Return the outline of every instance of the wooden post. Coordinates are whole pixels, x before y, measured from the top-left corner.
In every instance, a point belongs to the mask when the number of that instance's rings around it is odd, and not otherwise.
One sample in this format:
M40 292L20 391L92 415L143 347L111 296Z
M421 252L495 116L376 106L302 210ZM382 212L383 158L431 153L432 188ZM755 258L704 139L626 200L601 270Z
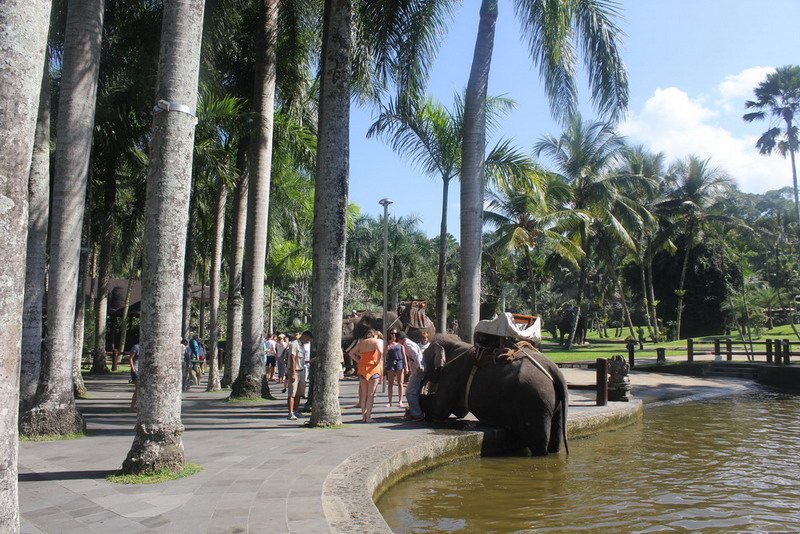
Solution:
M715 359L721 359L721 340L717 338L718 339L714 339L714 351Z
M628 344L627 347L628 350L629 366L631 369L634 367L635 353L635 345L631 344Z
M694 358L694 343L693 339L689 338L687 340L687 361L689 362L693 362Z
M606 406L608 403L608 362L606 358L596 358L596 378L597 382L596 387L596 402L597 406Z
M765 345L766 359L767 363L772 363L773 359L773 349L772 340L770 339L766 339L765 341Z
M782 365L782 343L780 339L775 339L773 343L774 361L775 365Z
M783 339L783 365L789 365L790 361L791 345L789 339Z
M112 372L116 372L118 370L120 361L120 352L118 349L114 348L112 351Z
M666 363L666 354L665 356L666 349L662 347L663 348L658 348L656 349L657 353L657 363Z
M733 358L732 342L729 338L727 341L726 339L726 357L727 361L731 361Z

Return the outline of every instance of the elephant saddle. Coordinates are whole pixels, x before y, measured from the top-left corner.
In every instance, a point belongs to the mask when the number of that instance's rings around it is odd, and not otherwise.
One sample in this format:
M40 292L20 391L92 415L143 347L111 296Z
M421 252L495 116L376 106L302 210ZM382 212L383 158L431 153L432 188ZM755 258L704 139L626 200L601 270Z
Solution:
M401 302L398 309L398 315L403 325L407 328L425 329L432 326L432 321L427 317L426 313L427 301L413 301Z

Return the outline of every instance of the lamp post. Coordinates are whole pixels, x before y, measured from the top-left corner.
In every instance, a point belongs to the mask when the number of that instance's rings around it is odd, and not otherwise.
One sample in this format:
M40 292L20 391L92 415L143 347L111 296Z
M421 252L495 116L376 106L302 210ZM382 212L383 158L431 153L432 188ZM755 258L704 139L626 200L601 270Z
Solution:
M388 343L388 272L388 206L394 202L390 199L384 198L379 201L379 204L383 206L384 210L384 241L383 264L383 332L384 344Z

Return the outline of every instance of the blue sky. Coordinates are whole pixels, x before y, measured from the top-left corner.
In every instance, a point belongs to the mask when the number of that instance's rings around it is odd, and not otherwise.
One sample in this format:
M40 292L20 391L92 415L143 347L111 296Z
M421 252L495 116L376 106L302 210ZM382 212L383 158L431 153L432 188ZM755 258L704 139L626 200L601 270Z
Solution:
M800 0L773 0L763 3L750 0L628 0L622 2L623 56L629 73L630 97L628 112L618 128L632 142L666 154L669 161L692 154L711 159L712 164L724 168L744 192L762 192L792 184L789 161L778 156L766 157L759 155L753 143L767 127L766 122L748 124L741 120L745 101L752 98L752 89L775 67L799 63L800 37L796 22L800 19ZM427 235L437 236L441 214L441 179L425 175L407 160L393 153L382 141L364 137L375 116L374 110L353 106L351 126L350 201L359 205L365 214L381 214L380 198L392 198L391 216L416 216ZM542 135L560 135L561 127L552 120L537 70L531 64L510 0L501 0L488 92L517 100L517 108L502 121L498 135L508 139L527 152ZM480 0L463 0L442 44L432 72L427 92L450 108L454 93L462 91L467 82L477 28ZM448 220L449 232L458 238L459 187L456 181L451 186ZM581 92L583 118L594 118L587 89Z

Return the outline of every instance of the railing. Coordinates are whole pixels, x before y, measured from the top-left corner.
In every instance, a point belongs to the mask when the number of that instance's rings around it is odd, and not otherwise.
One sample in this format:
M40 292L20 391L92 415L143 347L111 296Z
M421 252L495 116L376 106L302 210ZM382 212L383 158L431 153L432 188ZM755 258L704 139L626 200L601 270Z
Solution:
M762 341L738 342L728 339L716 339L708 341L690 339L686 339L686 362L694 362L696 356L710 355L714 356L715 360L720 360L724 357L726 361L733 361L735 356L746 356L748 361L755 361L757 357L764 357L764 362L779 365L790 365L792 357L800 356L800 353L792 350L798 344L787 339L769 339ZM636 353L656 351L656 363L666 363L666 348L644 349L636 350L635 344L626 344L630 368L634 367Z

